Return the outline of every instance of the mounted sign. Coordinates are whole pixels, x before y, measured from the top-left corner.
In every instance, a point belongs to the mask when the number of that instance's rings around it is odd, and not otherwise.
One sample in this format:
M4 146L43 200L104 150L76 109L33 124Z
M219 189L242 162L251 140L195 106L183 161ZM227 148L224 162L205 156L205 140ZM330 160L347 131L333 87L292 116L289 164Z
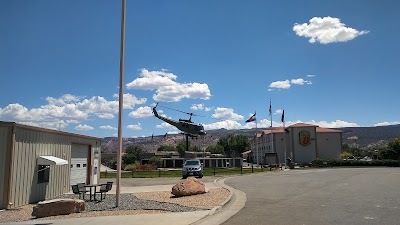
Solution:
M300 132L299 135L299 143L304 146L309 145L310 143L311 138L310 137L310 132L304 130Z

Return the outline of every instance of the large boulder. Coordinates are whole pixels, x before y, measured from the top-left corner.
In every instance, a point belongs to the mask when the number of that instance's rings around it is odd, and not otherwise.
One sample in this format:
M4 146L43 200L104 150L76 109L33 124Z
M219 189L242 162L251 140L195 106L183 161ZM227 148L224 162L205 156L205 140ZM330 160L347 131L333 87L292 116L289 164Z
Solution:
M206 189L204 183L200 181L193 177L190 177L185 180L174 185L171 192L174 196L178 197L187 196L205 193L206 191Z
M38 203L33 209L32 216L38 218L51 216L62 215L67 215L73 213L79 213L85 210L85 204L84 200L72 199L55 199L53 200L43 201Z

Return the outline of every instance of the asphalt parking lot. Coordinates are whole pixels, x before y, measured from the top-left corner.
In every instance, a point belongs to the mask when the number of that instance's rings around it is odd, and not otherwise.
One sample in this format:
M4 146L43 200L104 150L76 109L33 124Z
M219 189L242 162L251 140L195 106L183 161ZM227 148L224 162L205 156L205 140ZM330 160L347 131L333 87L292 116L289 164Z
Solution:
M356 225L375 224L396 225L400 223L400 168L338 168L330 169L316 169L294 170L276 173L262 173L251 175L239 176L226 180L225 184L245 192L247 197L245 205L239 212L222 224L255 224L278 225L292 224L321 225Z

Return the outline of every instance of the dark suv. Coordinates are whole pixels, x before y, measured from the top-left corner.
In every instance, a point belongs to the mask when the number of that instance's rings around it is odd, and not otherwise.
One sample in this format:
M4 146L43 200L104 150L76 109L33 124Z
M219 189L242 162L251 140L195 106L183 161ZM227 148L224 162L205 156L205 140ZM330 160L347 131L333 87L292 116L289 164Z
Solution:
M197 176L200 178L204 177L203 176L203 167L201 162L197 159L190 159L192 160L187 160L183 165L182 172L182 176L185 180L188 176Z

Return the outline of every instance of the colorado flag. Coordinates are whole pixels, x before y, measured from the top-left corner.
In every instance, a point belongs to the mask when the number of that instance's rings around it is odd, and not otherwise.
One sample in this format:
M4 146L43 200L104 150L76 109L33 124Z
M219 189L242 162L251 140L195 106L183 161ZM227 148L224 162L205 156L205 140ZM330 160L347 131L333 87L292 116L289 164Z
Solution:
M254 113L249 119L245 121L246 123L251 122L256 120L256 113Z

